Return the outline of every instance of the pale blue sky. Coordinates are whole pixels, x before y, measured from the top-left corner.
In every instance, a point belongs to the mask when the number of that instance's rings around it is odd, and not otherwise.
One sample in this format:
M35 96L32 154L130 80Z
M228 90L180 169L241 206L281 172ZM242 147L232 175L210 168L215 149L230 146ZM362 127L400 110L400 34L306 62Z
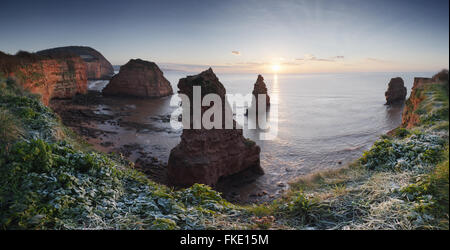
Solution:
M92 46L101 52L114 64L123 64L131 58L140 58L176 68L193 67L189 64L217 67L219 71L230 71L263 72L272 70L272 64L279 64L282 72L399 71L435 71L448 67L449 55L449 25L448 0L422 1L367 1L363 0L281 1L248 0L234 1L119 1L29 1L2 1L0 50L13 54L20 50L36 51L56 46L79 45Z

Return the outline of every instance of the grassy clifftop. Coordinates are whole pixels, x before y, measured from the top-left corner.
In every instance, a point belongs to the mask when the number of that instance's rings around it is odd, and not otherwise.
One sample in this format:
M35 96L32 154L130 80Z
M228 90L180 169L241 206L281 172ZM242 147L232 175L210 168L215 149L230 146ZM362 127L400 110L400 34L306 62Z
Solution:
M401 127L382 137L359 159L349 166L339 169L316 173L299 179L292 183L290 191L283 197L269 204L242 206L231 204L222 199L218 193L203 185L195 185L187 189L176 191L150 181L138 171L134 170L132 164L118 155L99 153L92 149L73 133L62 125L57 116L40 102L38 97L21 89L13 80L0 76L0 229L76 229L80 228L99 229L262 229L270 228L281 229L448 229L449 200L449 185L448 136L449 128L448 105L448 71L447 78L443 80L437 77L428 83L418 85L408 101L405 112L417 115L416 124L410 128Z

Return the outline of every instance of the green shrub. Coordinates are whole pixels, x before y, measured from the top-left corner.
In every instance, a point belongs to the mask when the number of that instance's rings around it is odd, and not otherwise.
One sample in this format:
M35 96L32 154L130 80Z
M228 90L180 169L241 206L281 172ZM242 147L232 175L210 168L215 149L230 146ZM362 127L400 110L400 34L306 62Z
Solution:
M300 191L293 195L292 200L289 204L288 208L291 213L295 214L306 215L309 211L313 203L312 203L308 197L306 197L304 193Z
M400 127L396 129L393 132L394 136L399 138L403 138L402 139L410 135L411 133L408 129Z
M166 218L158 218L154 220L150 228L150 229L159 230L173 230L178 228L176 222L170 219Z
M24 130L22 128L20 124L15 118L15 117L6 110L0 108L0 145L6 145L19 138L20 136L24 134Z

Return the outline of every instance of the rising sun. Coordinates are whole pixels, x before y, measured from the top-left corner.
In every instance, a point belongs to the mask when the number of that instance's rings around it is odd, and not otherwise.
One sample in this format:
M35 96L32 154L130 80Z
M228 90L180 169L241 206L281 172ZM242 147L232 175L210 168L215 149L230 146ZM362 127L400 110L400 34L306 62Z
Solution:
M280 65L278 64L274 64L272 65L272 69L274 72L278 72L280 69Z

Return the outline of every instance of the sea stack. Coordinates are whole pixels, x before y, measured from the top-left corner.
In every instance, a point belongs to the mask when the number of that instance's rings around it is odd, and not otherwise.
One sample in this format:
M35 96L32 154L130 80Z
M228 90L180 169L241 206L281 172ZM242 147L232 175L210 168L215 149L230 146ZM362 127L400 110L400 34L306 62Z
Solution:
M200 129L183 129L181 137L181 142L174 148L171 151L168 164L168 175L170 183L180 186L188 186L196 183L200 183L214 186L220 178L226 176L238 173L244 170L251 169L257 174L264 174L260 164L260 147L250 140L243 137L243 133L242 129L236 129L236 124L233 118L225 115L225 105L229 105L225 98L226 90L222 84L210 68L200 74L180 79L178 85L179 93L187 96L190 100L190 113L193 114L193 86L200 86L202 99L205 95L212 93L220 95L222 104L222 126L225 128L226 122L233 124L233 129L204 129L203 124ZM211 106L202 106L201 111L202 116ZM191 127L193 127L193 119L190 119ZM233 119L231 121L224 119Z
M95 80L110 79L114 74L114 70L111 64L101 53L94 49L90 47L82 46L68 46L64 47L61 47L44 50L36 52L39 55L52 56L60 54L71 54L78 55L85 62L86 66L86 73L88 80Z
M163 73L155 63L139 59L132 59L127 63L120 67L119 73L113 76L108 85L103 89L102 94L109 96L126 96L143 97L154 98L172 95L173 91L169 82L163 75Z
M406 97L407 91L406 87L404 86L404 82L402 78L401 77L397 77L391 79L388 85L388 89L385 93L386 101L386 105L397 104L402 103L404 102Z
M256 115L258 112L259 94L265 94L266 111L269 108L270 104L270 97L269 97L266 85L264 81L264 78L260 75L258 75L257 80L254 85L254 90L253 88L252 94L255 98L254 101L255 101L250 108L251 109L256 109ZM247 109L246 115L248 115L248 111Z

